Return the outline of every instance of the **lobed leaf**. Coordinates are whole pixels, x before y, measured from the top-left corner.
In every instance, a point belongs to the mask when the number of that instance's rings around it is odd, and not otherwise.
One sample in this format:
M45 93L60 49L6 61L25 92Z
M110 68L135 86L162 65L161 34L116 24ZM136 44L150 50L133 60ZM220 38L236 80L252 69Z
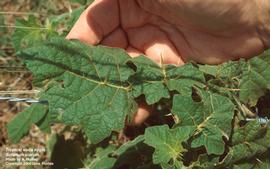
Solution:
M173 162L173 164L178 165L183 154L186 150L182 145L183 142L187 141L194 128L190 127L181 127L173 129L169 129L169 128L166 124L162 126L150 127L146 129L145 134L145 143L155 148L155 151L153 155L153 163L156 164L161 164L166 167L168 163L171 159Z
M157 102L162 98L169 98L170 96L169 91L165 84L165 70L164 70L158 65L148 58L143 56L140 56L133 59L132 58L132 63L134 63L137 69L136 70L136 74L133 79L133 93L134 97L137 97L143 94L145 95L146 101L149 105L153 104Z
M21 19L17 19L15 23L16 28L12 36L12 40L14 48L18 51L27 47L30 47L39 43L46 39L46 37L53 33L53 32L47 25L46 27L42 24L40 22L37 17L30 15L32 16L29 16L28 20Z
M196 86L199 87L205 87L205 81L204 74L196 67L192 64L190 63L188 63L180 67L176 67L171 65L169 66L167 66L167 72L166 72L168 80L167 85L170 90L174 90L178 91L181 95L185 95L191 97L192 91L192 87Z
M199 65L199 69L206 74L211 75L218 79L220 78L224 79L228 78L231 79L239 76L240 74L241 76L242 65L245 63L241 60L239 61L229 61L219 65Z
M270 58L270 51L268 50L263 54L259 57L251 58L253 59L248 60L245 66L243 66L243 74L240 83L240 98L244 103L248 103L252 106L256 105L258 99L266 93L266 91L270 89Z
M132 59L132 63L134 63L136 67L136 74L132 80L133 88L133 94L136 98L140 95L144 94L146 98L146 102L150 105L155 103L159 101L160 99L165 98L170 98L169 91L175 90L184 95L191 95L192 86L196 85L201 87L204 86L205 81L203 73L196 68L191 64L187 64L180 67L171 65L159 65L154 62L148 58L143 56L140 56Z
M195 127L196 131L192 143L192 147L196 148L201 146L205 146L208 154L221 154L225 151L223 137L224 135L228 140L231 130L231 123L233 118L234 112L234 106L232 102L227 98L218 94L214 94L200 90L200 95L202 100L200 102L196 102L190 97L178 95L174 96L172 112L180 119L180 126L186 126Z
M41 82L48 81L52 84L43 94L42 99L49 101L49 112L53 114L62 114L62 120L65 124L72 125L81 125L85 131L90 140L94 143L98 142L109 136L112 130L118 130L123 128L126 116L133 113L136 105L132 97L129 92L130 88L127 79L134 73L125 63L129 60L129 56L121 50L117 49L101 47L90 47L77 41L68 41L61 38L55 38L41 46L27 49L20 54L20 57L24 58L26 64L36 77L36 81Z

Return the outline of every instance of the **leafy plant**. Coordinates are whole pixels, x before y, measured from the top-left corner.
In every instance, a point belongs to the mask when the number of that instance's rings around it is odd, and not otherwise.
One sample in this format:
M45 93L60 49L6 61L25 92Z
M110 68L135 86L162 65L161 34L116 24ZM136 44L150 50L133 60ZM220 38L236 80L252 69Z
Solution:
M17 29L13 36L13 42L18 52L18 56L33 74L35 87L40 90L39 99L43 100L43 104L33 104L17 115L7 126L9 137L13 143L19 142L28 132L33 123L43 131L50 133L52 126L59 123L67 126L60 132L52 135L48 145L50 160L59 160L59 154L65 154L65 158L69 158L69 163L56 163L56 168L87 168L91 169L130 168L146 169L153 168L175 169L236 168L266 168L270 166L269 151L270 127L266 120L260 117L268 117L270 80L270 51L266 51L261 55L248 60L230 61L217 66L203 65L191 62L180 67L156 63L144 56L131 58L124 50L102 46L90 46L77 41L69 41L61 37L74 23L85 7L83 6L70 14L65 13L41 23L33 15L27 20L17 20L17 26L38 28L43 27L47 29ZM145 102L157 114L140 127L132 127L128 125L137 110L137 103ZM66 140L63 134L67 130L75 136ZM65 30L61 32L56 31L60 24L66 25ZM83 0L72 0L85 5L89 1ZM70 145L71 149L62 147ZM68 153L77 157L72 158Z
M268 51L261 56L248 60L233 61L217 66L199 65L192 62L180 67L169 65L158 65L144 56L130 58L123 50L119 49L100 46L89 46L77 41L68 41L62 38L54 38L37 46L23 50L18 55L25 63L28 69L32 71L35 78L35 84L41 88L40 99L48 101L48 105L43 106L36 104L28 108L9 123L8 128L9 136L12 141L17 142L24 136L29 129L30 124L34 123L42 129L48 129L51 124L58 123L79 126L92 146L102 141L113 139L113 135L124 129L126 124L137 110L136 100L141 96L145 96L146 103L155 107L161 104L172 111L162 117L171 116L173 121L155 126L147 127L144 134L132 141L124 143L120 148L107 142L107 146L93 154L99 157L98 160L86 158L85 165L94 168L98 166L105 168L111 168L123 165L127 165L131 168L142 167L149 165L164 168L219 168L248 165L249 161L256 158L269 150L268 137L269 125L254 121L241 125L241 121L252 115L251 107L255 105L260 97L269 89L268 80L270 64ZM128 158L134 158L130 149L138 146L139 154L143 154L146 150L151 152L148 157L148 164L127 164L121 160ZM165 104L171 102L172 106Z

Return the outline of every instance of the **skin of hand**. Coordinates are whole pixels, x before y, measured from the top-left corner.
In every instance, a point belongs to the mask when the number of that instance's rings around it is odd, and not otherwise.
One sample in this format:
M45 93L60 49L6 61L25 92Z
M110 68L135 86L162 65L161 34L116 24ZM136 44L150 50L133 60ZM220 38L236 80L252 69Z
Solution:
M123 48L133 57L143 54L161 64L161 56L164 64L169 64L182 65L186 62L192 60L202 63L209 64L218 64L230 60L235 60L241 58L248 58L260 54L266 49L270 47L270 2L267 0L197 0L95 0L81 15L68 35L66 39L78 39L86 43L93 45L101 44L106 46ZM149 115L149 107L141 105L137 114L134 118L134 124L141 124Z

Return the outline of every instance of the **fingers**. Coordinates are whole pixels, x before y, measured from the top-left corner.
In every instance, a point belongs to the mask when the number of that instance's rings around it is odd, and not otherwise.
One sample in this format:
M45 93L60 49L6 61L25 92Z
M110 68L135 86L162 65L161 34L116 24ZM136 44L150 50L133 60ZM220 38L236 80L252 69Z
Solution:
M128 45L128 41L124 31L120 28L118 28L115 30L107 36L101 41L101 44L106 46L115 47L126 49Z
M138 110L133 119L131 125L138 126L142 124L152 113L150 106L146 105L146 103L142 104L140 104L140 108L139 106Z
M98 44L103 38L105 36L111 32L119 26L119 9L117 0L95 0L81 15L70 32L69 33L66 38L69 39L77 39L86 43L94 45L94 44Z
M165 33L156 27L150 25L146 25L144 26L139 28L131 29L127 30L127 34L129 39L129 42L132 46L146 54L147 56L158 63L173 64L180 65L184 64L183 60L182 60L180 55Z

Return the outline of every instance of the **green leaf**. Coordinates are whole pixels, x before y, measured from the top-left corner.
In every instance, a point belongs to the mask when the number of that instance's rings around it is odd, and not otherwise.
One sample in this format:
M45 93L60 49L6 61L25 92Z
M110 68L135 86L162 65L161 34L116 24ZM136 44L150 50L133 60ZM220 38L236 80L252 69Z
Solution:
M234 106L232 102L227 98L223 96L217 94L213 94L209 92L201 91L200 90L201 102L197 102L193 101L191 97L184 96L178 95L174 96L172 112L180 119L180 126L188 126L196 128L196 132L193 139L192 143L192 147L196 148L201 146L205 146L208 154L221 154L224 152L224 148L223 135L228 139L231 131L231 123L233 118L234 110Z
M95 154L96 157L94 159L88 160L86 161L84 165L85 165L84 168L95 169L111 169L114 165L116 161L116 159L114 158L110 158L109 155L112 154L115 149L115 147L113 146L109 146L105 148L98 148L96 153Z
M204 87L205 80L204 75L201 71L192 64L190 63L188 63L180 67L170 66L168 66L167 70L168 84L167 84L169 89L178 91L181 95L191 96L193 86Z
M60 15L50 17L47 21L47 26L48 24L50 28L54 30L58 30L57 33L63 37L67 35L68 33L72 28L78 19L79 17L85 9L85 6L82 6L77 8L73 10L71 11L73 12L67 12ZM65 25L64 29L63 26L63 25Z
M47 111L43 117L43 118L39 120L36 124L39 128L40 130L44 132L49 133L51 132L51 126L55 120L56 118L57 117L53 117L52 114Z
M46 38L49 34L53 32L49 27L46 27L39 22L38 18L37 18L33 16L29 16L28 20L21 19L17 19L15 23L16 28L12 36L12 40L14 47L17 51L21 50L23 48L29 47L35 45L36 45L46 39Z
M256 57L247 61L247 63L243 68L243 76L240 82L240 98L244 103L248 103L252 106L256 105L258 99L266 93L267 89L270 89L270 61L270 51L268 50L260 57Z
M24 59L28 68L33 72L37 81L49 81L53 82L48 89L44 91L42 99L49 101L49 111L53 114L62 114L62 119L65 124L72 125L81 125L89 139L94 143L98 142L109 136L112 130L118 130L123 128L126 116L132 114L136 109L136 104L129 92L130 86L127 80L134 72L125 64L130 58L123 50L98 46L100 47L91 47L76 41L68 41L61 38L55 38L41 46L37 46L26 50L20 53L20 57Z
M270 147L269 143L270 137L270 127L269 123L265 128L261 126L258 121L248 122L244 127L237 128L232 138L232 142L233 146L230 148L229 152L225 158L222 163L223 165L224 166L235 163L242 160L249 159L256 157L266 152Z
M143 56L139 56L131 60L135 65L137 69L136 71L136 75L133 80L133 94L136 98L140 95L144 94L146 98L146 102L150 105L155 103L159 101L160 99L165 98L170 98L169 90L175 90L179 92L184 95L191 95L192 86L196 85L201 87L205 81L203 73L199 71L196 67L189 63L183 66L179 67L171 65L161 65L161 66L157 64L153 61L148 58Z
M135 139L124 144L115 151L114 153L118 156L122 155L124 153L129 149L135 147L139 144L143 142L144 141L144 137L145 136L141 135L135 138Z
M38 104L36 104L29 107L22 112L17 115L12 121L8 123L7 127L8 135L9 139L14 143L18 143L23 136L28 133L30 129L32 124L38 123L46 114L47 113L47 109L46 106Z
M241 73L241 68L243 64L243 61L228 61L228 62L218 65L199 65L199 69L206 74L208 74L214 76L216 78L223 78L227 79L227 78L231 79L236 77L240 75Z
M183 142L187 141L187 139L191 136L189 135L193 132L193 128L187 127L181 127L173 129L169 129L168 125L164 125L162 126L150 127L146 129L145 134L145 143L155 148L155 151L153 155L153 163L156 164L168 163L171 159L173 162L173 164L177 164L177 161L182 158L183 153L187 151L182 145Z
M137 66L136 75L133 81L133 93L134 97L137 97L143 94L144 94L146 98L146 102L150 105L155 103L159 101L160 99L165 98L170 98L169 91L167 88L164 83L165 81L166 73L164 69L148 58L143 56L140 56L133 59L132 58L132 62Z

